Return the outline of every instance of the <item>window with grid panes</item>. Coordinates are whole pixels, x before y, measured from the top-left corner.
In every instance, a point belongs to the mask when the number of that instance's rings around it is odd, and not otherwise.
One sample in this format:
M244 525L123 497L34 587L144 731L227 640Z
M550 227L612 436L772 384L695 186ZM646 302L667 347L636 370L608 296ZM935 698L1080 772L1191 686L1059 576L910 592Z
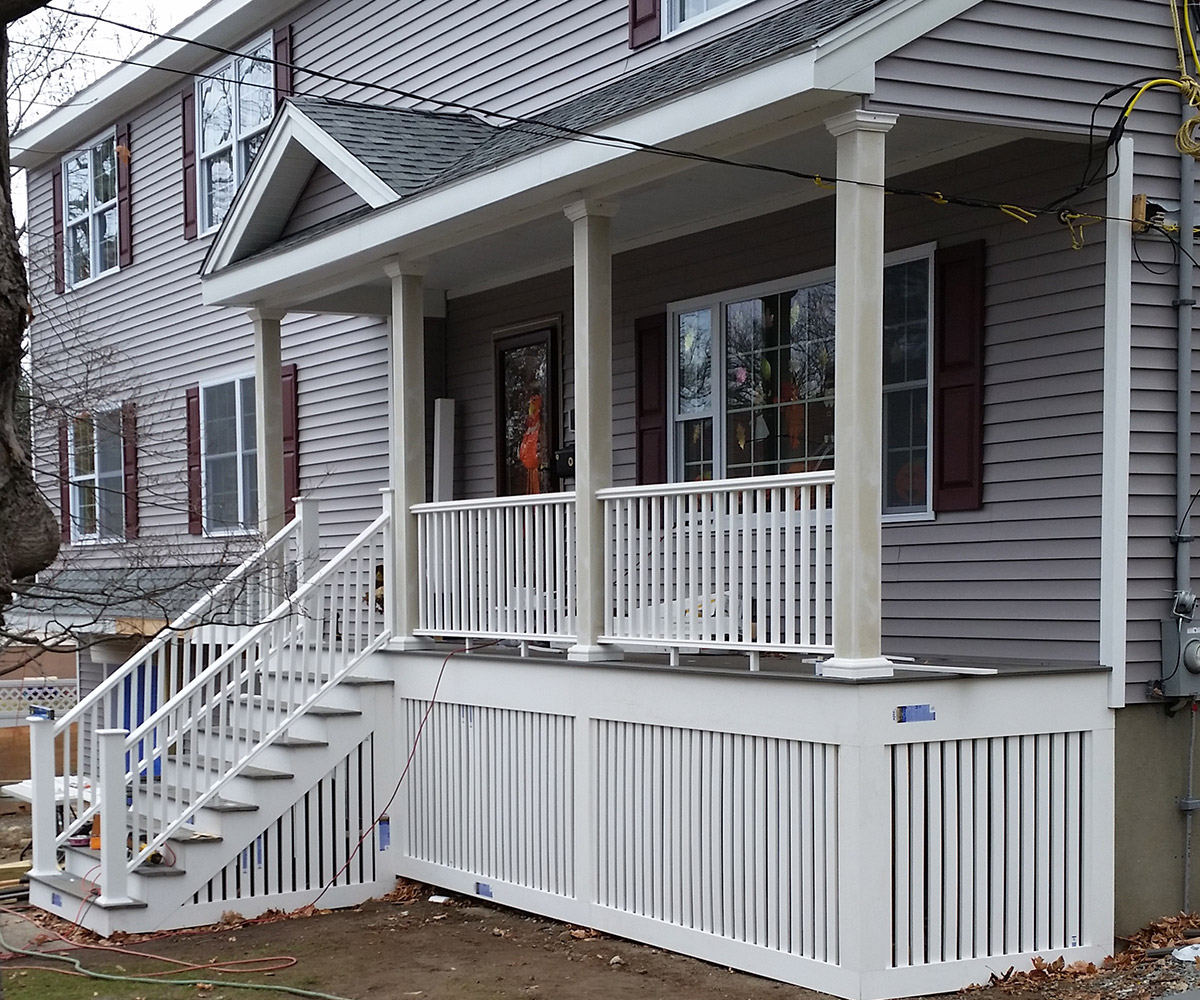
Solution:
M118 267L117 151L115 133L100 138L66 157L63 162L62 177L65 217L63 221L65 278L68 285L76 285Z
M125 527L124 460L121 410L113 409L93 414L83 414L71 420L70 476L71 536L74 541L123 539Z

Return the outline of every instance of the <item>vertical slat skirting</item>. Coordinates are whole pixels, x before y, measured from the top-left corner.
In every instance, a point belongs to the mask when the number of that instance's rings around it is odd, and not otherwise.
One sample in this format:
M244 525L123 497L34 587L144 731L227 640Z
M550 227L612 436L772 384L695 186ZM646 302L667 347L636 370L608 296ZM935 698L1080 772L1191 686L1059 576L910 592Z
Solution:
M834 746L747 735L601 720L595 723L596 860L598 865L597 902L601 905L766 948L830 963L837 962L837 750Z
M1049 953L1086 944L1080 938L1085 803L1089 790L1082 764L1088 733L1072 732L962 741L902 744L891 747L892 895L892 967L912 966L1035 951Z
M405 784L408 822L408 854L417 860L562 896L574 895L573 792L574 720L566 716L453 704L405 700L404 707L408 733L415 734L429 710Z

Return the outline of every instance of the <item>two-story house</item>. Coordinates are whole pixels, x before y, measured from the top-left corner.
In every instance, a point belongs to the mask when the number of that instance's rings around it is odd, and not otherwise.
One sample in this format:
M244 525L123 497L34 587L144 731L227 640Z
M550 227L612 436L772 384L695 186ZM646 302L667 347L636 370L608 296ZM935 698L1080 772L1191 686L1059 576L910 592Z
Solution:
M1177 907L1187 876L1189 698L1200 689L1200 625L1192 625L1192 286L1194 12L1147 0L1041 5L1020 0L586 0L556 5L217 0L14 139L14 162L29 172L31 265L43 316L33 330L33 367L94 391L46 418L39 467L63 514L64 573L112 601L93 626L113 638L85 655L91 694L62 719L33 725L36 903L101 931L204 923L225 910L358 902L400 874L852 998L953 989L1039 954L1096 959L1111 950L1113 929ZM54 752L73 821L54 831ZM69 843L100 816L99 851Z

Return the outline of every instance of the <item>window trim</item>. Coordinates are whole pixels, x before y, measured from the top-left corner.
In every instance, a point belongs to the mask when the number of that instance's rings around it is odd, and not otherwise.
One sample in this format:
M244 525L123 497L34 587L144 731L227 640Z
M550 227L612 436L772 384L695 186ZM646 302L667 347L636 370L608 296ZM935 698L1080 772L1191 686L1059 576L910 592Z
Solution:
M62 200L61 226L62 230L62 244L61 255L64 290L84 287L121 268L122 231L120 206L121 195L118 130L114 125L69 151L61 157L56 189ZM81 153L86 153L88 181L88 210L85 217L88 223L89 277L76 279L72 262L70 231L79 225L79 220L70 220L70 172L67 164ZM113 175L113 197L97 206L94 202L95 188L92 153L96 146L110 139L113 143L114 170ZM95 218L111 209L116 219L114 264L101 272L94 269L99 256L97 252Z
M798 274L671 302L667 306L667 470L669 482L680 482L678 427L682 420L709 417L712 422L713 457L713 479L726 478L724 456L718 444L726 439L726 419L724 393L715 358L725 356L724 307L729 303L787 291L812 287L835 279L835 267L826 267ZM709 412L684 415L679 410L678 318L681 314L707 307L713 314L712 354L714 359L712 375L713 397ZM880 513L883 523L895 523L933 520L936 513L933 503L933 450L934 362L935 260L936 242L928 242L889 252L883 256L883 268L922 259L928 259L928 349L926 353L926 394L928 418L926 422L926 507L921 509ZM721 470L718 475L718 454Z
M257 533L258 510L245 511L247 499L242 473L245 452L244 429L244 410L242 404L241 384L246 380L255 381L255 372L240 371L222 377L208 379L197 383L198 395L198 425L200 492L199 496L201 532L205 537L226 537ZM238 477L238 526L211 526L209 515L208 452L206 410L206 390L229 384L234 384L235 422L237 436L236 465ZM256 439L253 444L257 455L257 413L255 413Z
M68 507L69 540L71 544L94 545L126 541L127 536L126 493L126 421L124 407L120 404L105 403L86 412L73 415L66 420L67 440L66 466ZM99 439L96 433L97 418L103 415L115 415L117 428L119 464L117 474L120 482L119 533L106 535L101 532L99 469ZM91 421L93 438L92 472L86 475L76 474L76 426L83 419ZM81 484L90 480L96 493L96 532L85 533L80 529L81 513L80 492Z
M732 11L750 4L753 0L726 0L700 14L682 20L677 13L676 6L679 0L661 0L662 30L662 39L666 39L701 26L717 19Z
M266 132L271 126L277 99L275 66L269 62L272 115L259 125L243 134L239 128L240 83L236 79L237 62L265 47L268 59L274 59L274 39L271 32L258 37L226 58L208 66L193 82L194 107L195 181L197 236L206 236L216 231L223 220L210 220L205 182L205 163L227 149L231 151L234 179L233 192L235 196L249 170L249 164L243 164L241 150L245 141ZM202 88L217 79L228 68L233 84L231 91L231 139L210 150L205 149L204 140Z

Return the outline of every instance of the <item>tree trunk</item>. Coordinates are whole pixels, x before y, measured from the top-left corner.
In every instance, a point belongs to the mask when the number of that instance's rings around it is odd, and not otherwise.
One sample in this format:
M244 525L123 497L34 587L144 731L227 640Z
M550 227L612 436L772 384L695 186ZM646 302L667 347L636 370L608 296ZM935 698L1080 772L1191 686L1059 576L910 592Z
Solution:
M34 483L31 460L17 428L16 403L21 380L24 332L31 313L26 271L17 239L11 197L7 112L0 103L0 611L10 602L13 581L40 571L52 563L59 549L60 531L53 513ZM40 5L0 3L0 93L7 93L8 22Z

